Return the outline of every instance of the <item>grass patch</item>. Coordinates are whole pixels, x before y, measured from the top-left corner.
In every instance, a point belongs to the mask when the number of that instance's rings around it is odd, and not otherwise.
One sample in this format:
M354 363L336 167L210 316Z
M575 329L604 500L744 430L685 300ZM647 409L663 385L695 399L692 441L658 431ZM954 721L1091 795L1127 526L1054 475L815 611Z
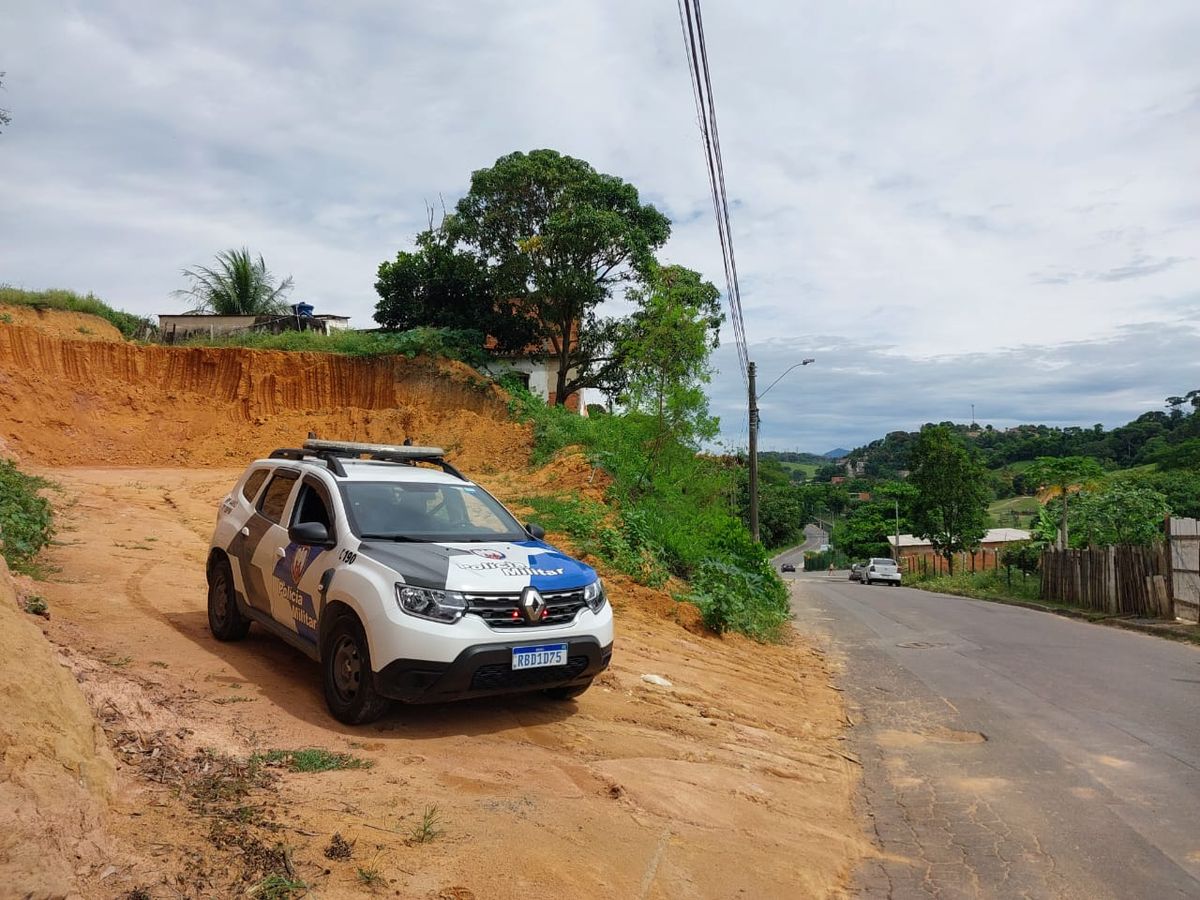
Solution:
M430 356L458 359L475 365L484 365L490 359L483 349L484 337L480 332L440 328L417 328L400 332L365 332L346 329L324 334L314 331L290 331L277 334L247 331L211 338L195 338L187 342L190 346L232 347L299 352L315 352L367 357L400 355L405 357Z
M19 574L36 575L35 557L54 537L53 511L50 502L39 493L52 484L45 479L23 473L10 461L0 459L0 551L11 569Z
M214 698L212 702L218 705L227 705L237 703L252 702L253 698L251 698L239 695L233 695L233 696Z
M48 604L46 600L39 595L30 595L24 599L24 608L27 613L40 616L48 616Z
M286 750L274 749L261 754L256 754L251 760L265 765L287 769L296 772L320 772L353 769L366 769L375 766L373 761L352 755L318 748L309 748L296 750Z
M51 309L75 312L96 316L110 322L127 340L150 333L155 328L150 319L113 308L90 293L83 295L70 291L54 289L39 291L28 291L0 284L0 305L22 306L40 310Z
M290 898L302 896L308 892L308 885L300 879L291 876L274 873L265 877L247 891L247 896L258 898L262 900L286 900Z
M430 805L425 807L420 821L410 831L412 843L422 844L431 842L445 832L441 827L440 811L436 805Z
M1005 569L980 572L921 577L904 575L904 585L929 591L982 599L1033 602L1049 606L1057 605L1040 599L1040 580L1036 575L1024 576L1018 571L1013 571L1010 578Z
M1025 496L1018 496L995 501L989 505L988 510L991 527L1002 528L1029 528L1039 511L1040 505L1035 497Z
M385 879L381 871L376 866L356 867L356 875L358 882L369 889L373 889L381 887L385 884Z

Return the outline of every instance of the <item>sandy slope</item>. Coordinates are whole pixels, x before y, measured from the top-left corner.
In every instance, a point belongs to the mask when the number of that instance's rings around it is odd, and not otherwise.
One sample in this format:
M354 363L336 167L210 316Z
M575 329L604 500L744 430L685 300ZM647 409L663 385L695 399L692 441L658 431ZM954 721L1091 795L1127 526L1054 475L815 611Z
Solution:
M271 792L280 839L293 848L296 871L328 897L355 893L355 866L373 861L402 896L424 896L457 887L476 897L732 897L827 896L864 848L849 807L856 770L839 752L843 714L822 659L806 646L761 647L744 640L703 637L640 607L645 589L614 583L619 636L613 671L576 703L553 704L534 697L399 709L378 725L347 729L327 717L314 665L280 642L256 633L240 645L221 645L208 637L204 611L203 562L213 509L236 472L158 469L71 469L52 472L71 499L63 545L49 555L62 572L40 589L51 604L50 638L65 648L110 733L161 734L187 751L206 746L244 756L255 750L314 746L354 752L375 762L373 770L284 776ZM186 814L181 802L125 765L113 825L119 842L121 872L104 883L124 887L182 879L182 888L217 896L238 878L238 869L206 836L211 823ZM414 818L430 804L439 807L446 834L423 846L406 843ZM357 842L355 862L331 863L320 853L335 829ZM675 684L669 690L642 682L643 673L660 674Z

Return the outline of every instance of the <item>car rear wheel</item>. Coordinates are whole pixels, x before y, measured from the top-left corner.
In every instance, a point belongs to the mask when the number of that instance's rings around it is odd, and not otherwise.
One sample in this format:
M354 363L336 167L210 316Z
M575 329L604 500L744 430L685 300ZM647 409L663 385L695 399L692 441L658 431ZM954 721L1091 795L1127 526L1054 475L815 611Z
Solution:
M322 656L323 687L327 705L333 717L346 724L356 725L374 721L386 712L391 703L376 691L373 677L368 644L361 624L354 615L344 615L334 623L326 640Z
M248 632L251 622L238 611L234 594L232 574L228 560L220 559L212 565L208 578L209 585L207 606L210 631L218 641L235 641L243 639Z
M589 679L586 683L578 685L574 685L543 689L543 693L547 696L553 699L563 701L573 699L579 696L589 689L593 681Z

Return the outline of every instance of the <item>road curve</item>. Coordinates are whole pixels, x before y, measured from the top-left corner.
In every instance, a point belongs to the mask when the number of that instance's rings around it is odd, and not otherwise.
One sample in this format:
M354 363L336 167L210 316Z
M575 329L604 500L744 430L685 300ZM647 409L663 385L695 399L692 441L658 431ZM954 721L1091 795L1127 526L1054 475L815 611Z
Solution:
M840 577L801 576L791 584L797 626L818 638L844 667L841 681L854 725L851 741L864 766L863 808L882 854L859 869L857 888L861 896L1145 898L1200 897L1200 648L1030 610L908 589L853 584Z

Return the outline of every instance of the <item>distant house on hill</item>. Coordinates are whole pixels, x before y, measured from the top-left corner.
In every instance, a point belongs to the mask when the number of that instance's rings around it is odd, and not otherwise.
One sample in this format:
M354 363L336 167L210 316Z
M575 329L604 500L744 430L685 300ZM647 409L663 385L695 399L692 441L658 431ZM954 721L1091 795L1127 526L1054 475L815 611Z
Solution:
M312 304L293 304L293 313L281 316L264 316L242 315L227 316L192 312L180 314L162 314L158 315L161 339L165 342L174 343L197 337L213 338L243 331L268 331L273 332L313 330L328 333L349 328L349 317L331 314L314 314Z
M973 561L970 553L956 554L956 571L961 567L972 569L988 569L998 567L998 554L1009 544L1029 540L1031 536L1029 531L1011 528L996 528L986 531ZM923 557L935 563L942 559L928 540L909 534L900 534L898 547L896 536L889 536L887 541L894 558L901 562L903 571L915 571Z
M555 390L559 372L556 354L548 339L539 344L532 344L515 353L495 354L488 368L493 375L509 374L517 377L531 393L542 398L547 404L554 405L557 397ZM587 406L582 401L582 391L578 391L565 398L564 407L583 416L588 416ZM484 348L493 352L497 344L495 338L488 336ZM574 370L569 370L568 377L573 378L576 374ZM577 336L572 334L572 344L577 340Z

